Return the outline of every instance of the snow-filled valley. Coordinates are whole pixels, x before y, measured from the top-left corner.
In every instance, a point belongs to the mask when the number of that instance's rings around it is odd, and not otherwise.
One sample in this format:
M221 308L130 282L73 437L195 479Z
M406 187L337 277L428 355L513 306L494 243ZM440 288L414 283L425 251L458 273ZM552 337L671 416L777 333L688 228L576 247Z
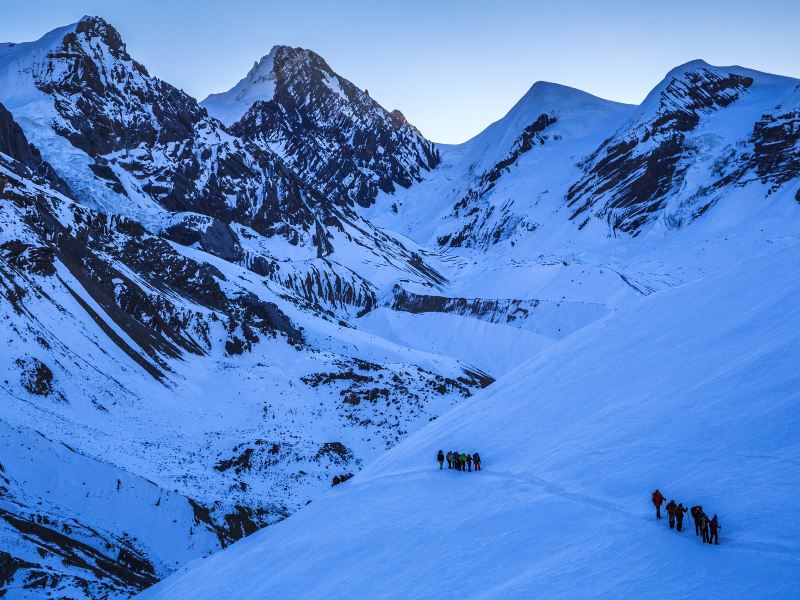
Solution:
M30 43L0 44L0 442L0 590L10 598L125 598L142 591L145 598L309 597L790 597L800 584L800 547L791 505L800 479L799 276L800 254L800 81L738 67L716 67L697 60L672 69L639 106L614 103L556 83L536 82L507 115L463 145L430 143L398 110L388 111L310 50L276 45L234 88L199 102L151 74L130 55L118 31L99 17L86 17ZM657 487L688 506L698 502L720 517L722 544L711 548L654 520L648 495ZM485 467L479 473L440 472L434 459L439 448L480 451ZM356 475L331 489L333 476Z

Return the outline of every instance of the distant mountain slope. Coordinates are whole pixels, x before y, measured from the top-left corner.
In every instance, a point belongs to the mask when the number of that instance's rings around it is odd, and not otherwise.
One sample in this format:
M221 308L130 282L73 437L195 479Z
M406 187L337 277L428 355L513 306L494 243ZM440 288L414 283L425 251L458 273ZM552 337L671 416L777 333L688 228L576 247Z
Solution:
M724 187L733 184L750 159L745 157L757 152L751 138L762 115L770 114L778 103L797 86L798 81L736 67L713 67L701 61L694 61L675 69L650 93L631 120L591 155L585 164L585 174L567 191L567 202L573 212L570 218L584 225L591 215L606 220L611 230L637 235L651 222L660 219L668 225L677 226L693 220L702 214L724 194Z
M265 530L206 560L197 561L139 596L143 599L290 596L295 598L412 597L530 598L621 597L633 598L787 597L800 586L800 523L794 517L793 490L800 486L800 447L795 433L800 423L800 380L795 363L800 350L800 283L782 276L800 260L797 240L777 251L695 284L658 294L555 345L472 400L463 403L380 458L365 471L278 526ZM656 488L689 506L698 502L722 523L721 546L703 545L695 536L689 516L682 534L657 521L648 495ZM480 473L440 471L434 457L439 449L479 450L484 463Z
M686 227L741 188L747 190L754 204L776 202L770 196L781 188L794 187L793 196L800 192L796 124L798 80L736 67L716 67L696 60L672 70L639 107L615 104L563 86L539 82L507 114L473 139L459 146L441 147L442 165L418 185L394 195L380 195L376 206L361 213L385 227L402 231L417 241L446 248L467 247L525 256L527 252L568 245L596 246L609 237L646 235Z
M459 197L440 225L436 240L439 245L454 247L465 246L487 247L538 230L550 207L561 200L559 195L565 183L577 175L576 161L608 135L632 111L630 106L606 101L572 88L539 81L502 119L465 144L458 164L468 188L459 191Z
M229 125L232 133L276 152L301 179L327 198L346 206L370 206L379 191L391 193L398 187L407 188L419 180L423 172L435 167L439 160L437 149L408 123L399 111L387 112L368 94L334 72L320 56L309 50L276 45L269 54L256 63L247 76L228 92L210 95L202 104L211 114Z
M0 46L0 97L33 142L69 184L78 200L106 211L126 214L157 225L167 211L196 211L226 221L236 220L268 235L279 235L295 243L315 244L324 253L325 239L315 239L319 228L314 221L326 215L318 199L295 178L275 155L258 149L230 136L187 94L153 76L130 56L117 30L100 18L86 17L74 25L51 32L35 43Z

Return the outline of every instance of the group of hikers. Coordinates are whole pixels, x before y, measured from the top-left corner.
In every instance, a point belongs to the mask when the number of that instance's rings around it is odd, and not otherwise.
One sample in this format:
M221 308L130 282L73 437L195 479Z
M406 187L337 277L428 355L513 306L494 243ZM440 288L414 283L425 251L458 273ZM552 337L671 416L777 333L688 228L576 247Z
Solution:
M444 462L447 461L448 469L455 469L459 471L467 471L471 473L473 465L475 471L481 471L481 458L477 451L472 454L455 451L448 451L445 456L443 450L439 450L437 454L437 460L440 465L440 470L443 469Z
M683 520L686 513L689 512L694 520L696 536L702 536L702 542L719 545L719 529L721 528L716 513L710 520L700 504L687 509L680 503L676 504L674 500L670 500L665 507L668 517L670 529L676 528L679 533L683 530ZM666 497L657 489L652 493L652 501L656 508L656 515L657 519L661 519L661 506L666 501Z

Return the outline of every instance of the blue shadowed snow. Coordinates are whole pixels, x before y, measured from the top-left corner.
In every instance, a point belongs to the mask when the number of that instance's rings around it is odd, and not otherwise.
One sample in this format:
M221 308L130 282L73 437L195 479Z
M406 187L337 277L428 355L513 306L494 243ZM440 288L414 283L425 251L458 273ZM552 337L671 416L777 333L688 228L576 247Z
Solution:
M295 598L562 598L791 597L800 585L800 521L794 517L794 495L800 484L800 374L796 368L800 350L800 279L784 277L798 265L800 250L795 246L700 282L660 293L590 326L519 367L482 394L457 407L377 460L371 467L294 516L176 574L142 594L142 598L290 597ZM649 494L656 487L687 506L700 502L709 514L720 514L721 546L711 547L696 540L691 522L681 535L655 520ZM439 472L434 457L439 448L481 451L485 471L478 473Z

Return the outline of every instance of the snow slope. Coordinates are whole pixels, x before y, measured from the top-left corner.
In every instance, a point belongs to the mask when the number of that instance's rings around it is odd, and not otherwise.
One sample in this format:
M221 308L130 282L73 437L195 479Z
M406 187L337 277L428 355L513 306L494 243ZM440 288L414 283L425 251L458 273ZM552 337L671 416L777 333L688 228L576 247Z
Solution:
M800 278L786 276L800 261L800 244L787 238L774 249L713 277L650 296L563 340L395 447L353 479L285 521L173 575L140 595L144 599L185 597L406 598L742 597L792 597L800 585L800 522L794 516L794 492L800 485L800 378L796 366L800 350ZM701 503L709 514L720 514L721 546L710 547L697 541L690 527L680 535L655 519L648 495L656 487L685 504ZM438 448L480 450L485 466L481 473L440 472L433 461Z
M602 99L576 89L548 82L537 82L503 117L470 140L458 146L439 146L443 164L433 172L425 174L421 184L395 194L379 196L376 206L363 212L378 224L405 233L419 242L464 247L484 247L522 232L535 230L538 221L550 212L558 209L562 199L561 194L580 173L577 163L594 149L628 118L635 107Z
M275 92L274 58L279 46L274 46L270 52L255 63L247 75L232 88L226 92L209 95L202 103L212 117L217 118L229 126L239 120L255 102L272 100Z

